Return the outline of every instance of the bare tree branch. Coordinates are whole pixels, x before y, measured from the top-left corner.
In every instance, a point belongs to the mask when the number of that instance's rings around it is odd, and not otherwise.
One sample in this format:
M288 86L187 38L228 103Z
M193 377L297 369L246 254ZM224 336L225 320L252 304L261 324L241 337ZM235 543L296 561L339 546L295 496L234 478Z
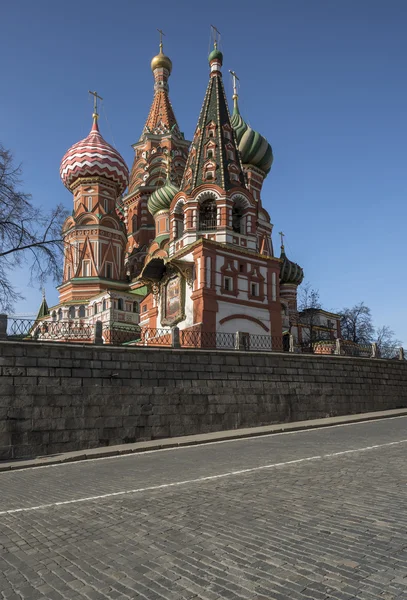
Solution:
M61 233L62 224L68 214L60 204L49 214L45 214L31 203L31 196L21 191L21 166L14 166L12 154L0 145L0 309L9 311L20 296L10 282L9 273L27 262L30 268L30 282L41 285L49 276L55 280L60 279L63 254L63 243Z

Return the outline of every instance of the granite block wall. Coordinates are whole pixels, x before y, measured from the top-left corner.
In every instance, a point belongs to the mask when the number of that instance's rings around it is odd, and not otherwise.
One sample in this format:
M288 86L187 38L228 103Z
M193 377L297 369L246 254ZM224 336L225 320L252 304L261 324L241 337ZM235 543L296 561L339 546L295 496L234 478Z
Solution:
M345 357L260 353L110 347L14 342L0 342L0 460L33 456L145 440L378 410L407 407L407 361L391 361Z

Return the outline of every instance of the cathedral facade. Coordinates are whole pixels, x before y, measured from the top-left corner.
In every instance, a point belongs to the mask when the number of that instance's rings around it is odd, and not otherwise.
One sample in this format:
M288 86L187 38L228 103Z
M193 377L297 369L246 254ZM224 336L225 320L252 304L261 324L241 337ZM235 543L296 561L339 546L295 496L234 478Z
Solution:
M102 321L104 342L108 342L114 328L168 329L177 326L180 331L220 332L268 335L281 342L284 334L291 333L296 340L301 337L297 306L297 289L303 279L303 269L287 257L282 242L280 256L274 254L272 239L273 225L262 201L262 186L271 169L273 158L272 148L266 139L248 125L240 112L235 78L232 114L229 109L222 78L223 56L216 44L209 56L209 80L192 141L186 140L178 124L169 96L169 81L173 62L164 54L161 42L159 54L150 62L154 80L154 98L139 141L133 145L134 159L130 172L121 155L104 140L99 130L96 103L91 131L87 137L70 148L62 159L60 172L62 180L73 196L73 212L64 225L65 256L63 281L59 288L60 304L51 308L47 320L93 324Z

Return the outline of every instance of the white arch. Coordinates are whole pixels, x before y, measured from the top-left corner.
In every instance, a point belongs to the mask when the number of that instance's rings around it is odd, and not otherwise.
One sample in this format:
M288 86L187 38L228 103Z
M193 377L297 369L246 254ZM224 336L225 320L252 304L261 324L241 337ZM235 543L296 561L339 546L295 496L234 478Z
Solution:
M248 198L244 195L240 193L235 193L231 196L231 200L237 205L244 209L247 208L251 208L252 206Z
M198 194L198 196L194 199L200 204L208 199L217 201L220 199L220 195L214 190L205 190Z

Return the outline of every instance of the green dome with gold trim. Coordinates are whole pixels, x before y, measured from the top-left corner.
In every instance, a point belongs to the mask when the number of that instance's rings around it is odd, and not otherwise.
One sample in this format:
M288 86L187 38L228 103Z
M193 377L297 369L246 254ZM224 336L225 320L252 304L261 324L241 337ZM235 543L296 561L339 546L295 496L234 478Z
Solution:
M266 139L259 133L251 128L244 120L240 114L237 102L237 97L234 97L234 108L231 120L231 124L235 132L239 150L243 164L250 164L261 170L267 175L270 171L273 160L273 155L271 146Z
M298 264L293 262L288 259L285 253L284 246L281 246L281 253L280 257L283 261L280 271L280 284L293 284L297 286L301 284L304 278L304 272L302 268Z
M223 63L223 55L221 51L219 51L216 45L215 47L210 53L208 57L209 64L212 60L217 59L222 63Z
M154 216L158 211L163 210L169 210L172 201L176 194L178 193L179 189L173 184L168 180L164 185L153 192L149 198L148 203L148 209L150 213Z

